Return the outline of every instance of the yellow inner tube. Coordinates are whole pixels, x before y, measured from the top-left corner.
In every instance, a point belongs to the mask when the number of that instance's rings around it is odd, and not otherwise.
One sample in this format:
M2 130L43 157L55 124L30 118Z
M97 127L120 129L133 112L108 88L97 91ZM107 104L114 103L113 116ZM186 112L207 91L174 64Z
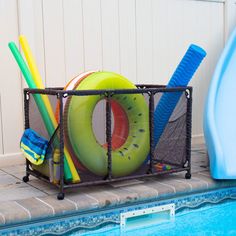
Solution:
M73 149L80 162L92 172L101 176L105 176L108 172L107 168L108 164L107 151L102 145L98 143L94 134L92 124L92 117L95 106L105 96L97 95L87 96L73 96L70 102L66 119L69 139ZM125 143L118 149L112 151L112 176L117 177L130 174L138 168L143 163L149 152L149 122L148 107L144 97L140 94L122 94L120 95L115 95L111 98L118 102L122 106L128 117L129 125L129 134ZM77 90L92 90L115 89L135 89L136 87L132 83L122 76L118 74L110 72L95 72L87 77L86 80L82 81L76 89Z

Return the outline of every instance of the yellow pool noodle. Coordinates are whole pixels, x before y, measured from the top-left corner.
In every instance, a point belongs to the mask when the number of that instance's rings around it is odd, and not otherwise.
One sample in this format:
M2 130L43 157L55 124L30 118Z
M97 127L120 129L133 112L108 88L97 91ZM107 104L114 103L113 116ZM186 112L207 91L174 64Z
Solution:
M44 89L44 85L35 61L26 38L24 35L20 35L19 40L27 62L34 81L37 87L37 88ZM65 145L64 150L65 156L67 160L72 176L73 180L71 181L75 183L80 181L80 178L74 165L71 157L66 146ZM57 125L58 125L52 108L49 100L47 95L42 95L42 98L44 103L46 107L50 118L52 122L55 129L56 129Z

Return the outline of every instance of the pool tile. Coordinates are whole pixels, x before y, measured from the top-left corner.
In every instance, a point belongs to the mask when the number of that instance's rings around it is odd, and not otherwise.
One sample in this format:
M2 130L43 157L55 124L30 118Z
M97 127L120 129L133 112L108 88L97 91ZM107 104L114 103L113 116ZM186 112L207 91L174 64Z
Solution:
M137 193L139 199L144 199L150 197L157 197L158 195L158 191L154 188L147 186L143 184L139 184L137 185L130 186L124 187L119 187L122 189L132 193L132 192Z
M14 185L13 186L6 188L4 188L0 189L1 195L0 202L11 201L22 199L26 199L31 197L40 196L45 196L45 193L44 193L39 190L28 185L24 183L20 184Z
M184 178L180 178L178 177L174 178L168 177L169 178L162 179L157 182L160 183L162 185L172 188L174 191L174 193L178 193L177 192L181 193L186 192L190 192L192 190L192 186L189 182L185 182L185 180Z
M201 179L193 174L191 178L192 179L186 180L187 182L191 183L191 184L193 188L193 190L194 190L198 191L196 190L208 189L208 182L205 181Z
M58 193L58 188L55 186L51 184L45 182L39 179L33 178L35 179L31 179L31 175L30 177L30 181L27 183L31 186L36 188L41 191L45 193L45 195L50 195Z
M6 174L2 174L0 180L0 189L5 188L7 188L11 186L15 186L17 184L21 182L22 181L18 181L20 180L10 175Z
M128 180L120 181L108 184L109 185L115 188L120 187L128 186L138 184L142 184L144 181L136 179L132 179L134 180Z
M145 180L145 185L152 188L156 189L158 192L158 196L163 196L163 195L165 196L169 194L173 194L175 192L175 188L173 188L173 186L166 185L161 183L158 179L159 178L151 178L146 181Z
M113 189L110 189L108 190L114 193L119 196L120 201L118 202L121 204L134 202L134 201L138 200L138 194L135 192L128 191L122 188L117 188Z
M63 214L71 212L76 210L76 205L68 201L64 200L65 201L60 201L55 198L55 196L51 195L52 196L48 196L36 198L40 204L44 204L44 206L51 210L53 215Z
M7 174L7 173L0 169L0 176L3 176Z
M198 174L200 173L196 173L193 175L197 178L199 178L199 179L208 183L208 189L214 188L218 186L220 186L224 183L220 182L222 181L218 182L216 181L211 178L208 177L204 175Z
M182 173L177 173L172 175L177 176L173 179L186 183L186 184L190 184L192 187L193 192L195 190L207 188L208 184L208 183L204 181L195 175L195 173L192 173L192 175L191 179L187 179L185 178L185 174L184 172Z
M23 170L21 170L10 174L15 177L21 181L22 181L22 179L25 175L25 170L21 169ZM36 179L35 178L34 176L30 176L30 180Z
M201 172L207 169L205 167L201 167L196 165L193 165L192 168L192 173L196 173ZM199 165L199 164L198 163L198 165Z
M0 169L7 173L11 173L10 174L24 170L25 170L25 165L10 165L12 166L1 167Z
M6 220L4 214L0 212L0 226L3 225L5 225L6 224Z
M87 195L89 197L93 199L97 200L100 207L108 206L109 205L118 203L120 200L118 195L114 193L108 191L108 189L101 186L98 186L91 189L92 190L88 189L84 189L83 193Z
M35 198L27 198L29 199L17 200L16 202L25 208L30 212L32 218L36 219L41 218L52 216L53 216L53 212L52 209Z
M81 193L68 193L66 194L66 198L70 200L76 204L77 204L77 210L78 210L82 211L86 209L88 210L98 208L99 204L98 200L88 196L87 194L83 193L79 192Z
M211 178L211 174L210 174L209 170L205 170L198 173L199 174L200 174L209 178Z
M203 180L207 181L211 183L211 186L226 187L236 186L236 180L216 180L212 179L210 173L207 171L201 171L203 172L198 172L196 175Z
M5 220L5 224L15 223L23 221L28 221L31 219L28 212L23 208L16 203L17 202L11 201L6 201L8 202L4 202L0 203L0 215L4 216ZM2 220L3 218L4 217L0 217Z

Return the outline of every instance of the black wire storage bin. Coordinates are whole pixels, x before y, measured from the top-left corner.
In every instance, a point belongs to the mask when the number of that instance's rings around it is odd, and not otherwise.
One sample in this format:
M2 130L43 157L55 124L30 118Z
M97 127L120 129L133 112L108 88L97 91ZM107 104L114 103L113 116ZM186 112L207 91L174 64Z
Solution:
M24 89L24 105L25 129L32 128L43 136L48 138L50 145L47 155L42 167L32 165L26 158L26 176L22 177L24 182L29 181L29 176L32 175L45 181L55 185L60 189L57 197L60 200L64 198L65 189L70 188L75 188L85 186L90 186L112 182L116 181L125 180L151 176L155 176L182 171L186 171L185 179L191 178L191 135L192 113L192 87L186 87L168 88L158 85L136 85L138 89L102 90L63 90L63 88L29 89ZM93 116L99 115L104 117L104 127L102 127L101 123L93 125L93 129L104 128L103 132L100 136L104 138L102 141L100 137L99 143L106 142L107 164L107 174L103 176L98 176L87 170L82 169L77 169L81 180L79 183L74 183L66 182L64 178L64 151L66 127L66 121L64 113L66 109L63 109L66 98L76 96L92 96L99 95L104 97L103 104L100 104L100 110ZM150 140L149 155L149 160L144 162L138 169L131 174L120 177L112 177L112 132L114 119L111 107L112 96L117 95L128 95L130 94L142 94L147 103L149 114L149 136ZM163 93L181 93L181 96L156 146L154 144L154 114L155 108ZM53 136L49 138L32 95L39 94L48 96L54 110L58 109L58 125ZM59 138L59 160L49 159L52 155L54 146L53 144L56 134ZM50 175L50 166L59 169L58 182L53 181ZM158 163L164 165L171 167L167 169L159 169L156 167ZM98 140L99 135L95 135ZM49 160L53 160L50 165Z

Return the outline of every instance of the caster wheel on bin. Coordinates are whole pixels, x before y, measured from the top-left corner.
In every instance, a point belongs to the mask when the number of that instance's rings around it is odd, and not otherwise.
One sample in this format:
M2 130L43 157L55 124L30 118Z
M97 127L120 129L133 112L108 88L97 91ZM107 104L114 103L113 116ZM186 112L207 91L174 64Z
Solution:
M24 176L22 179L24 183L25 181L25 183L29 181L29 176Z
M57 198L59 200L63 200L64 198L64 193L58 193Z
M186 173L185 176L186 179L191 179L191 174L190 173Z

